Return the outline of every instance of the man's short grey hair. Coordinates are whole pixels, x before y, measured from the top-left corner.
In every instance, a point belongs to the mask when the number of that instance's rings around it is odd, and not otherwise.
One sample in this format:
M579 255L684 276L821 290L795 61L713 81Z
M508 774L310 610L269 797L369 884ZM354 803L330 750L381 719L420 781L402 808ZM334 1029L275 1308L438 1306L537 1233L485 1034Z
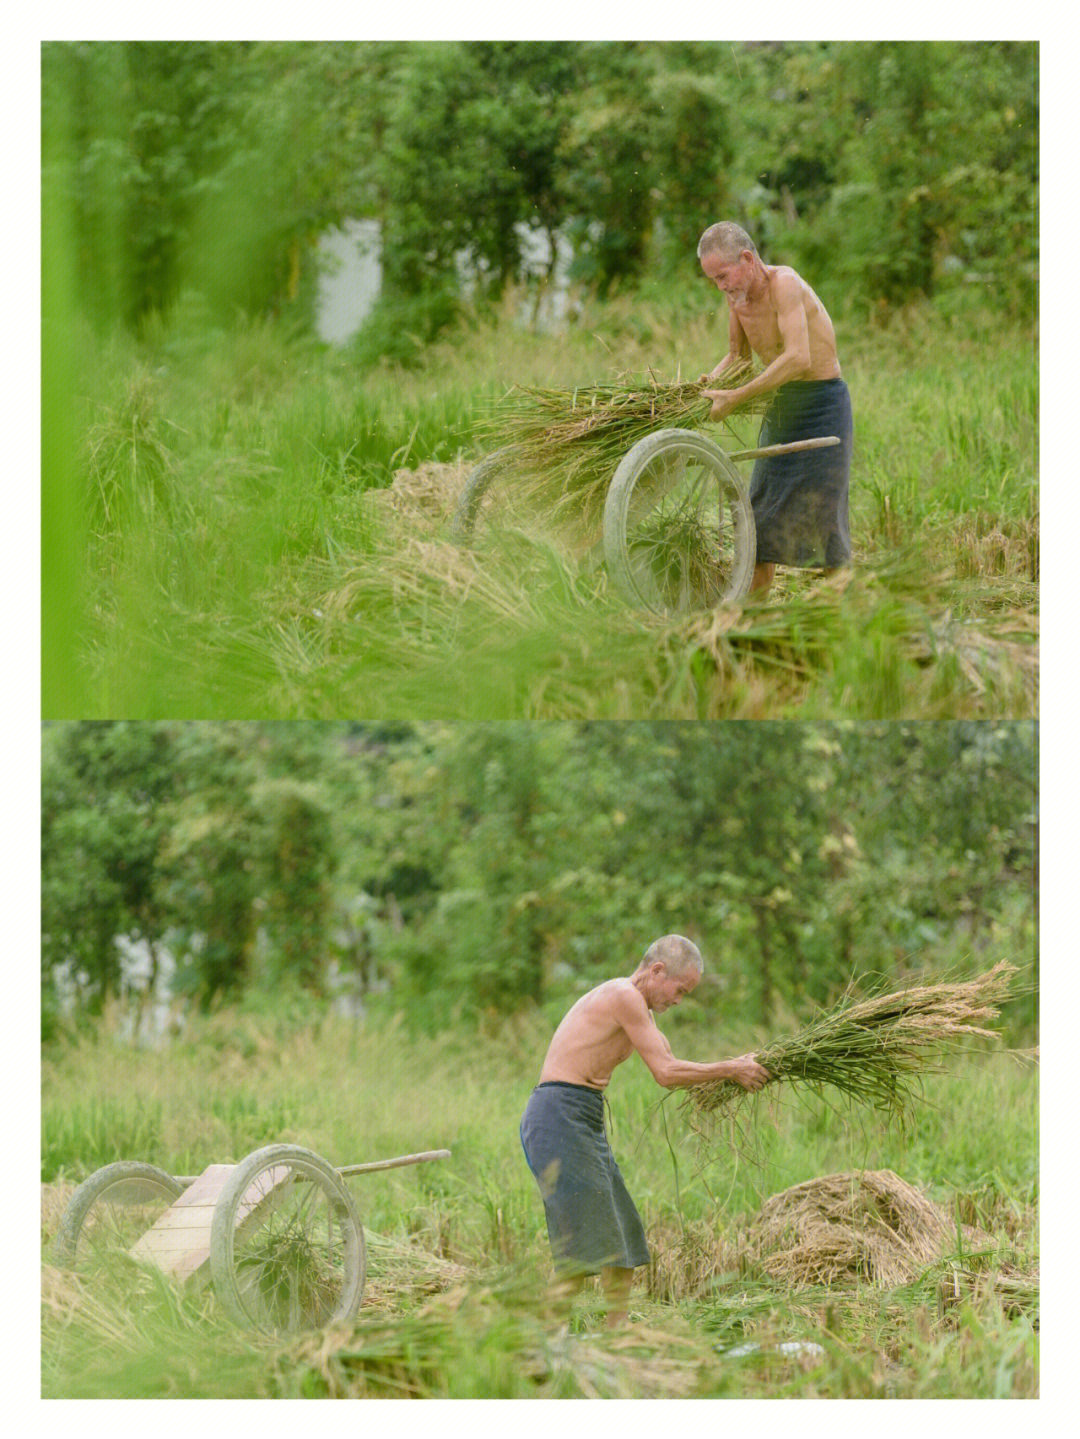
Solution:
M749 250L756 256L758 252L754 242L743 228L734 222L719 222L706 229L699 240L697 252L699 260L709 253L717 253L726 259L736 259L743 250Z
M641 961L642 967L647 967L657 961L662 962L668 975L677 976L693 971L701 976L704 966L702 956L696 944L682 936L673 934L662 937L651 944Z

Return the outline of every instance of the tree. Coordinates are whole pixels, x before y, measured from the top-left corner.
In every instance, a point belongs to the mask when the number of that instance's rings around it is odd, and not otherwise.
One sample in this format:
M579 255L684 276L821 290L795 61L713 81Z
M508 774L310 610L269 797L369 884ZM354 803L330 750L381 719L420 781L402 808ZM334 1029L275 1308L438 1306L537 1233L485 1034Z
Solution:
M174 728L167 725L86 721L46 727L43 739L42 788L42 973L45 1016L54 1014L56 972L66 969L77 1002L96 1013L119 992L121 972L116 936L126 934L147 940L156 970L156 947L166 923L160 881L169 824L169 806L177 790Z
M331 816L321 786L288 778L259 780L252 788L252 800L264 827L259 878L263 899L262 920L269 956L262 982L277 986L293 984L313 992L321 992L325 974L327 938L331 912L331 884L337 861Z
M43 132L56 160L52 181L65 189L73 208L82 297L97 320L137 325L147 314L165 308L176 296L198 201L231 151L243 97L246 46L220 43L166 42L81 43L49 43L43 46Z
M417 725L78 723L49 725L43 740L43 996L48 1020L59 974L73 972L78 1003L97 1010L119 989L118 934L168 942L180 959L179 987L203 1006L253 993L323 992L336 912L363 914L363 961L393 981L393 999L416 1023L445 1028L456 1014L502 1015L630 969L657 935L677 929L699 942L726 1009L765 1024L782 1004L830 1003L857 973L903 979L942 963L1034 950L1036 807L1034 726L978 723L851 723L708 725L640 721L636 723Z
M1038 119L1035 45L1006 42L818 42L749 47L747 71L751 84L738 145L743 194L750 226L772 262L794 262L849 301L874 303L883 311L935 293L950 274L978 279L993 274L997 298L1030 306L1036 229L1036 142Z

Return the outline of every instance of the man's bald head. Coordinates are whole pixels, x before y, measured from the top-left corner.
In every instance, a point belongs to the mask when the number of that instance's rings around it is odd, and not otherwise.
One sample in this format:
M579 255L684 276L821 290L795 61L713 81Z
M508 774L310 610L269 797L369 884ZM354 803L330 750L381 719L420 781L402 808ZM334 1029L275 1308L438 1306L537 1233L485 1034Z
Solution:
M700 978L704 967L702 956L696 944L683 936L673 934L664 936L652 943L643 957L639 968L646 968L658 961L663 964L666 972L672 976L680 976L693 973Z
M757 248L745 229L733 222L719 222L707 228L700 238L697 251L699 260L703 259L705 255L714 253L726 260L737 260L745 249L757 256Z

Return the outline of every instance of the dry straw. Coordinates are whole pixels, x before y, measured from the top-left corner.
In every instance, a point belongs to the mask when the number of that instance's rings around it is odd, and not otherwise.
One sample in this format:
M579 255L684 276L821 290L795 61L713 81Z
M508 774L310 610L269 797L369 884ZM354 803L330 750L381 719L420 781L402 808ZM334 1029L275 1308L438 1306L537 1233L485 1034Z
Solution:
M832 1284L855 1280L891 1286L910 1282L963 1239L965 1246L984 1247L992 1243L989 1236L964 1225L961 1231L944 1210L889 1169L836 1174L810 1179L769 1198L749 1228L749 1252L768 1276L796 1286Z
M508 449L508 470L520 495L558 519L565 516L588 525L599 520L609 484L620 461L637 442L656 431L669 428L699 429L709 423L711 401L701 393L703 388L732 389L750 379L754 368L749 362L732 368L704 387L696 382L661 383L653 376L622 375L612 382L569 389L515 386L497 404L485 428L490 449ZM733 414L761 413L769 397L755 397L736 406Z
M770 1082L814 1088L829 1084L851 1098L902 1122L910 1115L917 1097L918 1075L940 1068L940 1054L969 1036L998 1037L988 1025L999 1016L999 1004L1008 998L1016 967L1002 961L985 973L965 982L924 985L838 1005L792 1035L780 1038L756 1053L759 1061L770 1073ZM689 1089L683 1103L692 1124L733 1114L752 1094L732 1081L720 1080Z

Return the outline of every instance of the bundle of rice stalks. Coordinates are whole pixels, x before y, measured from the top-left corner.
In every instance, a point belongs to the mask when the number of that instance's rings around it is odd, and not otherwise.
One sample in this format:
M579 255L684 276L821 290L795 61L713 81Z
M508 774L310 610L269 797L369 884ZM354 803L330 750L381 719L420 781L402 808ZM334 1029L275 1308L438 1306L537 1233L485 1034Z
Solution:
M1011 980L1017 969L1003 960L985 973L966 982L922 985L894 993L881 993L856 1003L843 1002L803 1028L757 1052L757 1059L770 1073L770 1082L816 1088L829 1084L851 1098L902 1122L911 1114L917 1097L918 1075L941 1067L936 1057L966 1036L997 1037L986 1025L1000 1014L997 1006L1009 996ZM711 1119L731 1114L752 1094L732 1081L720 1080L688 1089L682 1107L689 1110L692 1124L703 1115Z
M576 523L595 524L602 513L608 486L620 461L639 440L656 431L669 428L698 429L708 423L711 401L702 395L702 386L696 383L661 383L652 376L623 375L610 383L567 389L516 386L500 401L485 428L492 449L508 447L508 462L519 490L531 503L544 506L555 519L572 518ZM706 387L733 389L750 378L754 367L749 363L729 370ZM763 413L769 396L760 396L736 407L734 414Z
M738 1267L738 1256L723 1235L718 1233L715 1224L709 1220L688 1221L680 1219L676 1221L660 1222L649 1226L650 1261L646 1274L647 1291L650 1298L662 1303L672 1303L708 1292L724 1274L732 1273Z
M957 1227L940 1207L890 1170L833 1174L809 1180L768 1198L749 1230L750 1255L770 1277L799 1286L861 1280L888 1287L908 1283L957 1243ZM987 1236L965 1229L965 1241L989 1241Z

